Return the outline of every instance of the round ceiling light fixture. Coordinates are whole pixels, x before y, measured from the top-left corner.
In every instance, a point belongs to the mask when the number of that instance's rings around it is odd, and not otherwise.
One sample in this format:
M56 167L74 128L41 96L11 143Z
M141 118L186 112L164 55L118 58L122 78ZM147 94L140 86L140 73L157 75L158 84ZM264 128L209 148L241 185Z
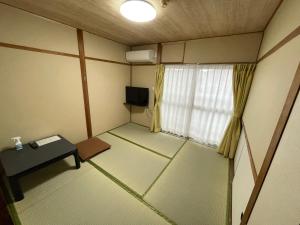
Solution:
M143 0L127 0L122 4L120 8L120 12L123 16L129 20L136 22L147 22L153 20L156 16L156 11L154 7L148 2Z

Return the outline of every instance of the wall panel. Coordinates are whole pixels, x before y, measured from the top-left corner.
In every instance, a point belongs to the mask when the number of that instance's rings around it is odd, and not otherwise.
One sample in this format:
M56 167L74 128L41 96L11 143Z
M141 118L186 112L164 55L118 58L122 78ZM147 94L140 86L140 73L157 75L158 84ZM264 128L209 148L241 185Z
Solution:
M154 106L154 93L153 93L155 82L156 65L152 65L150 66L133 66L132 69L132 86L141 87L145 87L149 88L149 106L148 108L144 107L133 106L131 112L131 120L136 123L147 126L150 126L151 122L153 106Z
M268 148L272 136L287 96L288 92L299 62L300 54L300 37L297 37L258 64L243 117L244 123L247 130L248 137L251 148L254 161L257 172L259 172Z
M286 43L272 54L260 61L255 72L254 78L245 110L243 118L252 152L253 159L258 173L266 156L267 151L276 126L281 113L299 62L300 50L300 38L299 36ZM289 190L288 185L293 186L293 173L298 173L295 164L290 164L294 161L290 159L282 163L282 171L269 172L263 185L263 188L259 195L259 199L255 204L248 224L296 224L300 220L292 220L299 210L299 205L295 204L296 199L291 200L290 193L293 195L293 190ZM265 31L259 55L260 58L273 48L300 24L300 5L298 0L285 0L278 9ZM295 170L290 174L284 168L285 164L289 164L290 171ZM271 169L278 166L272 160ZM265 183L269 183L269 179L273 179L272 187ZM290 149L284 148L287 155ZM265 184L268 188L266 193L264 190ZM263 174L259 174L257 181L259 183L259 178ZM264 201L260 200L261 196L264 196ZM288 179L284 181L282 175ZM296 205L296 210L294 211Z
M126 62L125 56L125 52L130 48L127 46L101 37L85 32L84 32L85 54L88 57L92 57L97 58L114 61L121 62Z
M252 174L249 156L248 153L247 145L245 143L241 149L240 157L239 162L237 166L232 186L232 225L239 225L241 221L241 219L240 221L241 215L245 210L248 200L251 194L252 190L254 186L254 180Z
M300 1L298 0L284 0L283 2L265 31L264 38L259 55L259 59L261 57L268 51L272 48L286 36L300 25L300 12L299 14L300 6Z
M122 124L129 122L130 118L130 114L129 107L124 105L125 99L125 86L130 86L130 66L103 62L91 60L86 60L87 71L88 85L89 96L91 115L93 136L103 132L111 129Z
M248 223L250 225L262 224L283 225L281 224L290 225L299 224L300 218L300 197L299 193L300 187L300 181L299 177L300 173L300 141L299 137L300 131L300 99L298 94L298 96L292 111L290 117L276 152L267 176L265 180L255 205Z
M186 42L186 46L184 62L187 63L219 63L242 62L255 62L257 57L262 36L262 33L252 33L254 34L237 35L221 37L192 40Z
M1 65L0 71L2 75L0 87L3 94L4 106L7 110L2 113L1 126L5 128L1 135L0 147L8 146L11 142L8 137L19 135L24 137L24 142L57 133L64 135L72 141L77 142L86 138L86 128L82 86L79 58L72 58L0 47ZM129 121L130 115L129 108L124 106L125 98L125 86L130 84L130 66L104 62L87 60L87 74L89 86L92 127L95 134L111 129ZM76 29L0 3L0 28L4 31L0 37L0 42L66 53L79 54ZM125 52L129 47L101 37L84 32L85 56L120 62L125 62ZM10 114L8 109L14 112Z
M151 50L149 49L156 51L157 51L158 45L156 44L151 44L147 45L144 45L134 46L133 45L132 50L143 50L147 49L145 50Z
M183 42L171 42L169 43L163 43L162 46L162 57L161 61L164 62L183 62L184 57L184 53L185 43Z
M246 144L246 141L244 129L243 128L239 139L239 140L236 152L234 159L234 173L236 173L237 168L241 158L242 152Z
M64 52L78 55L78 47L77 42L76 29L63 24L58 23L35 15L0 3L0 27L1 29L0 42L3 42L12 44L21 45L49 50Z
M24 143L36 139L55 134L60 134L74 143L78 142L86 138L86 130L80 70L79 59L68 57L52 55L0 47L0 59L1 63L0 72L0 100L1 104L0 131L0 148L11 146L12 142L10 138L16 136L21 136Z

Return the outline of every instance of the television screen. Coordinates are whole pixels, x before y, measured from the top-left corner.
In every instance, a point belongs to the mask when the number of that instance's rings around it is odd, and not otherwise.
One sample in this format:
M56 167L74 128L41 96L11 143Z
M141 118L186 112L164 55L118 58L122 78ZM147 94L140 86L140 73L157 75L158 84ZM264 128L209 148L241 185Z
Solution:
M132 87L128 87L127 85L126 90L126 103L129 104L139 106L148 106L149 93L149 89L148 88Z

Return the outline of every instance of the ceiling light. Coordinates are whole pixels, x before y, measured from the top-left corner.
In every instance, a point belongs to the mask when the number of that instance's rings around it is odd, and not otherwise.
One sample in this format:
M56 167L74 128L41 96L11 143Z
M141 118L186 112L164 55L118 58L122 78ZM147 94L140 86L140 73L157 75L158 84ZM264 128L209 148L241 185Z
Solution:
M121 5L120 10L121 14L126 18L132 21L137 22L145 22L153 20L156 16L156 11L154 7L149 3L147 1L141 0L127 0Z

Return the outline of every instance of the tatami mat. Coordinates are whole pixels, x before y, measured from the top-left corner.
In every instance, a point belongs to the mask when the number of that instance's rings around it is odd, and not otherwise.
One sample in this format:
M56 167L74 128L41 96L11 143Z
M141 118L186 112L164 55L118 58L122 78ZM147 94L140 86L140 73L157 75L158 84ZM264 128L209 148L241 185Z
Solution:
M168 224L165 220L138 200L133 197L128 193L95 169L94 168L79 178L72 181L66 184L54 193L30 208L19 215L23 225L72 225L98 225L102 224L109 225L151 225Z
M117 135L123 138L143 146L163 155L170 157L173 157L185 141L183 138L179 138L174 136L162 133L151 133L148 128L133 123L129 123L125 125L110 131L110 133Z
M64 225L101 224L110 225L147 225L168 224L164 217L180 225L226 225L226 219L228 180L228 170L229 162L214 150L190 141L183 145L185 140L162 133L154 134L144 127L131 123L111 131L116 135L107 133L97 136L102 140L112 145L111 149L92 158L90 162L82 163L79 170L75 169L75 163L73 157L69 157L40 170L21 179L21 183L25 196L24 200L15 203L19 217L23 225L51 225L55 224ZM183 146L172 162L161 154L171 157ZM136 198L136 193L141 196L146 193L142 200ZM155 154L148 149L158 152L160 154ZM145 146L148 150L140 146Z
M74 157L71 156L63 160L57 162L33 173L23 177L20 180L21 186L24 193L24 199L18 202L15 202L16 209L19 214L31 206L38 203L38 202L57 190L58 189L74 179L78 178L93 168L90 164L86 163L81 163L81 168L76 170L75 165Z
M228 185L228 171L229 161L218 154L215 150L206 148L193 142L188 141L180 151L176 157L158 180L146 195L144 199L178 224L187 225L226 225L226 220L227 197Z
M169 161L169 160L165 158L144 149L138 146L117 137L107 133L97 136L102 140L110 144L111 145L111 149L96 156L91 159L92 163L93 162L125 184L136 192L141 195L146 191L163 169Z

